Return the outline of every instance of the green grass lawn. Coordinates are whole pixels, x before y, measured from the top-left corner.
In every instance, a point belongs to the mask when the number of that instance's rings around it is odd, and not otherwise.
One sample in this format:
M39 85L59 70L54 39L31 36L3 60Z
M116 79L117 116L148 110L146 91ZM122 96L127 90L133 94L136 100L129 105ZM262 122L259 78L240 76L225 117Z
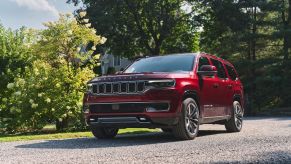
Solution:
M18 135L0 135L0 142L9 142L18 141L37 140L48 140L57 139L76 138L89 137L93 137L92 133L90 132L67 132L65 133L60 133L42 134L36 134L26 135L22 134ZM121 129L119 130L119 134L138 134L142 133L157 132L161 130L157 129L153 129L137 128L129 128L127 129ZM51 126L47 126L43 129L46 130L52 130L55 128Z

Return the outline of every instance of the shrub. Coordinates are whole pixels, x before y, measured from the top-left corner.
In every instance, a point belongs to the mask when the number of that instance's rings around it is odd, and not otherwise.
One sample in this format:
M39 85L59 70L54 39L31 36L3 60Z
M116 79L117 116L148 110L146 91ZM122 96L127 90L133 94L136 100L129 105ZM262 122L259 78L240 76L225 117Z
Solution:
M68 15L60 15L60 19L55 22L51 22L44 24L47 28L44 30L38 31L34 38L34 42L28 47L30 51L30 64L26 64L23 70L6 85L5 91L8 96L5 100L5 106L2 110L7 114L2 119L1 124L5 126L6 132L31 131L42 129L48 123L56 122L58 130L64 130L69 127L82 128L83 126L81 111L83 94L87 81L95 76L92 68L99 65L98 60L99 55L91 56L95 49L96 45L104 43L106 39L95 34L95 30L91 29L88 25L80 25L72 16Z

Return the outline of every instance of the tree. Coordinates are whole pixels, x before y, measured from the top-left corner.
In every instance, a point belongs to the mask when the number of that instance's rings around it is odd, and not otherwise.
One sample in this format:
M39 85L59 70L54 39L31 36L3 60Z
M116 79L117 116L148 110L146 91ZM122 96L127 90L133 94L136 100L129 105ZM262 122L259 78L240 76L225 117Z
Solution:
M198 51L196 41L197 43L198 38L196 30L196 26L194 16L194 11L182 9L188 6L193 2L184 0L122 0L82 0L82 2L85 6L85 8L78 11L86 10L88 16L85 16L91 20L93 26L97 32L109 39L105 45L105 49L115 54L126 56L132 56L141 54L152 55L157 55L167 53L183 52ZM71 2L78 4L81 0L68 0L69 4Z
M280 8L281 6L281 10L278 11L281 12L283 28L282 33L283 31L283 50L284 60L287 61L289 57L289 50L291 47L291 42L290 38L291 32L291 0L282 0L281 3Z
M12 116L8 109L9 109L10 105L9 100L12 94L7 90L6 86L14 81L14 79L21 75L24 71L26 66L29 66L32 59L30 55L31 50L28 48L31 44L31 40L32 36L23 28L19 29L20 30L13 31L10 29L5 29L1 24L0 27L0 82L0 126L5 126L6 121L9 121L8 117Z
M32 59L29 66L26 66L22 73L14 77L13 81L7 84L6 93L10 95L6 100L7 107L3 109L7 115L3 116L2 122L5 126L7 132L24 131L30 131L42 129L48 123L56 123L57 130L65 130L68 126L80 128L84 127L83 117L81 111L83 94L85 90L87 81L94 77L93 67L98 64L98 55L92 56L94 50L97 45L104 43L106 39L100 36L96 35L95 30L85 25L80 24L69 14L65 15L60 15L59 21L45 23L46 29L37 31L33 41L29 47L30 51L30 55Z
M245 87L246 97L249 103L247 110L248 114L266 108L270 108L290 105L287 99L291 97L286 92L286 88L290 88L289 69L284 68L282 63L289 63L288 57L291 44L289 42L290 28L289 15L290 7L288 1L262 0L248 0L250 1L241 0L237 1L233 0L217 0L213 1L207 0L201 0L201 4L204 9L202 13L204 30L201 34L201 49L223 57L232 61L237 66ZM288 64L284 65L288 68Z

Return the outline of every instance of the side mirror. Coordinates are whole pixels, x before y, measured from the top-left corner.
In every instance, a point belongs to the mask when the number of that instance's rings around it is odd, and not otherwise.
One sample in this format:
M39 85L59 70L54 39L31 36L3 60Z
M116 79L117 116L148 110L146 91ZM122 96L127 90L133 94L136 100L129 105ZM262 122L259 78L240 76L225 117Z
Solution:
M204 65L199 69L198 74L198 75L205 76L215 76L217 73L217 68L214 66L208 65Z

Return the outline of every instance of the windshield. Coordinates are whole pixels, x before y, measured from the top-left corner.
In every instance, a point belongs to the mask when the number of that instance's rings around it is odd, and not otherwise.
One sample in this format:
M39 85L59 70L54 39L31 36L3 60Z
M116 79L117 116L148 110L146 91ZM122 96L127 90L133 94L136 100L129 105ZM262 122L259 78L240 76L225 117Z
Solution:
M133 73L152 72L188 72L193 70L193 66L195 57L195 55L191 54L187 54L183 55L175 55L161 56L146 58L141 59L135 62L124 71L124 73Z

